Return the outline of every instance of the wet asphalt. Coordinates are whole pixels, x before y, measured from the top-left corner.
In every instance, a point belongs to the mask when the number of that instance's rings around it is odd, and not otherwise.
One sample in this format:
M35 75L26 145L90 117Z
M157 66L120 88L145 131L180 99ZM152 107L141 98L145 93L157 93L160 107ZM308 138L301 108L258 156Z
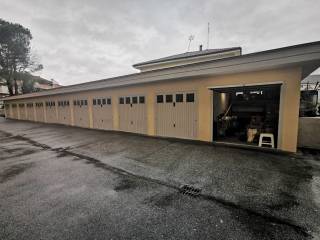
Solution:
M232 149L145 137L52 125L48 125L0 119L0 239L313 239L317 239L320 203L320 156L318 152L306 151L300 152L296 155L276 155L237 149ZM184 182L202 190L200 195L195 197L183 194L178 187ZM181 155L184 151L189 157ZM216 158L209 158L214 153Z

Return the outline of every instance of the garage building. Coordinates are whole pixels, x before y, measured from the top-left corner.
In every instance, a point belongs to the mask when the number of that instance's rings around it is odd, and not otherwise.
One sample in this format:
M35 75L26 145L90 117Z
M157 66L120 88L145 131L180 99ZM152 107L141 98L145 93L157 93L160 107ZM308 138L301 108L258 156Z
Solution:
M154 136L181 138L210 142L221 142L231 144L270 146L284 151L295 152L297 147L300 89L301 81L320 66L320 42L315 42L248 54L242 54L241 48L209 49L185 53L132 65L141 72L133 74L74 85L33 93L4 98L6 118L68 125L89 128L130 132Z

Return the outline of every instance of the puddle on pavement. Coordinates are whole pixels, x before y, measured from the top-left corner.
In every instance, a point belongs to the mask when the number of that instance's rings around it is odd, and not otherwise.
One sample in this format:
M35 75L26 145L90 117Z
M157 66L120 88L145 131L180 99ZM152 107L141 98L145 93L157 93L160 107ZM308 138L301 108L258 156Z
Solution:
M167 194L156 194L148 198L143 202L146 204L150 204L160 208L170 207L169 206L173 205L173 201L179 197L179 193L175 192Z
M11 158L17 158L22 156L26 156L32 154L33 154L39 151L40 150L34 149L16 148L12 149L3 149L2 151L4 152L4 156L2 156L0 157L0 161L3 160L5 160ZM8 154L7 156L5 155Z
M134 182L134 181L127 178L122 178L116 185L114 188L115 191L122 191L136 188L137 186L136 182Z
M57 153L59 154L55 155L59 158L65 157L70 155L66 152L62 151L60 152Z
M2 172L0 172L0 183L3 183L8 181L12 179L18 175L22 173L33 166L34 163L21 163L23 164L18 164L10 167Z
M291 208L299 205L299 203L294 195L290 194L289 194L286 192L281 192L279 195L279 197L280 201L272 205L269 205L268 208L272 210L278 211L284 209L289 209Z

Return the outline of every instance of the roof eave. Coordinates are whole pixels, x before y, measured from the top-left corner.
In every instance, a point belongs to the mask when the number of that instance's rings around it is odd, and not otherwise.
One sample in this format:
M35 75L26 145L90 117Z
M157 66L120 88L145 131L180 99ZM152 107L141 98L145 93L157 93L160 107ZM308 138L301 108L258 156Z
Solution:
M236 51L240 51L240 55L242 51L242 48L240 47L235 47L227 50L225 50L221 49L220 51L204 53L205 54L190 56L182 57L178 57L165 60L160 59L158 60L154 60L138 63L131 66L135 67L133 68L140 69L140 67L150 66L158 64L169 63L174 62L178 60L185 60L193 58L197 58L206 56L218 54L222 53L226 53Z

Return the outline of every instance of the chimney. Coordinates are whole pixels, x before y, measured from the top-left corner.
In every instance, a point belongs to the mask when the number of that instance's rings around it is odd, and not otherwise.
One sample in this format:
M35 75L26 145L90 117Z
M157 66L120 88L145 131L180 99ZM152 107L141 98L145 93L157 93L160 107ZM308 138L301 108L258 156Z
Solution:
M199 51L202 51L203 49L203 45L201 45L203 44L199 45Z

